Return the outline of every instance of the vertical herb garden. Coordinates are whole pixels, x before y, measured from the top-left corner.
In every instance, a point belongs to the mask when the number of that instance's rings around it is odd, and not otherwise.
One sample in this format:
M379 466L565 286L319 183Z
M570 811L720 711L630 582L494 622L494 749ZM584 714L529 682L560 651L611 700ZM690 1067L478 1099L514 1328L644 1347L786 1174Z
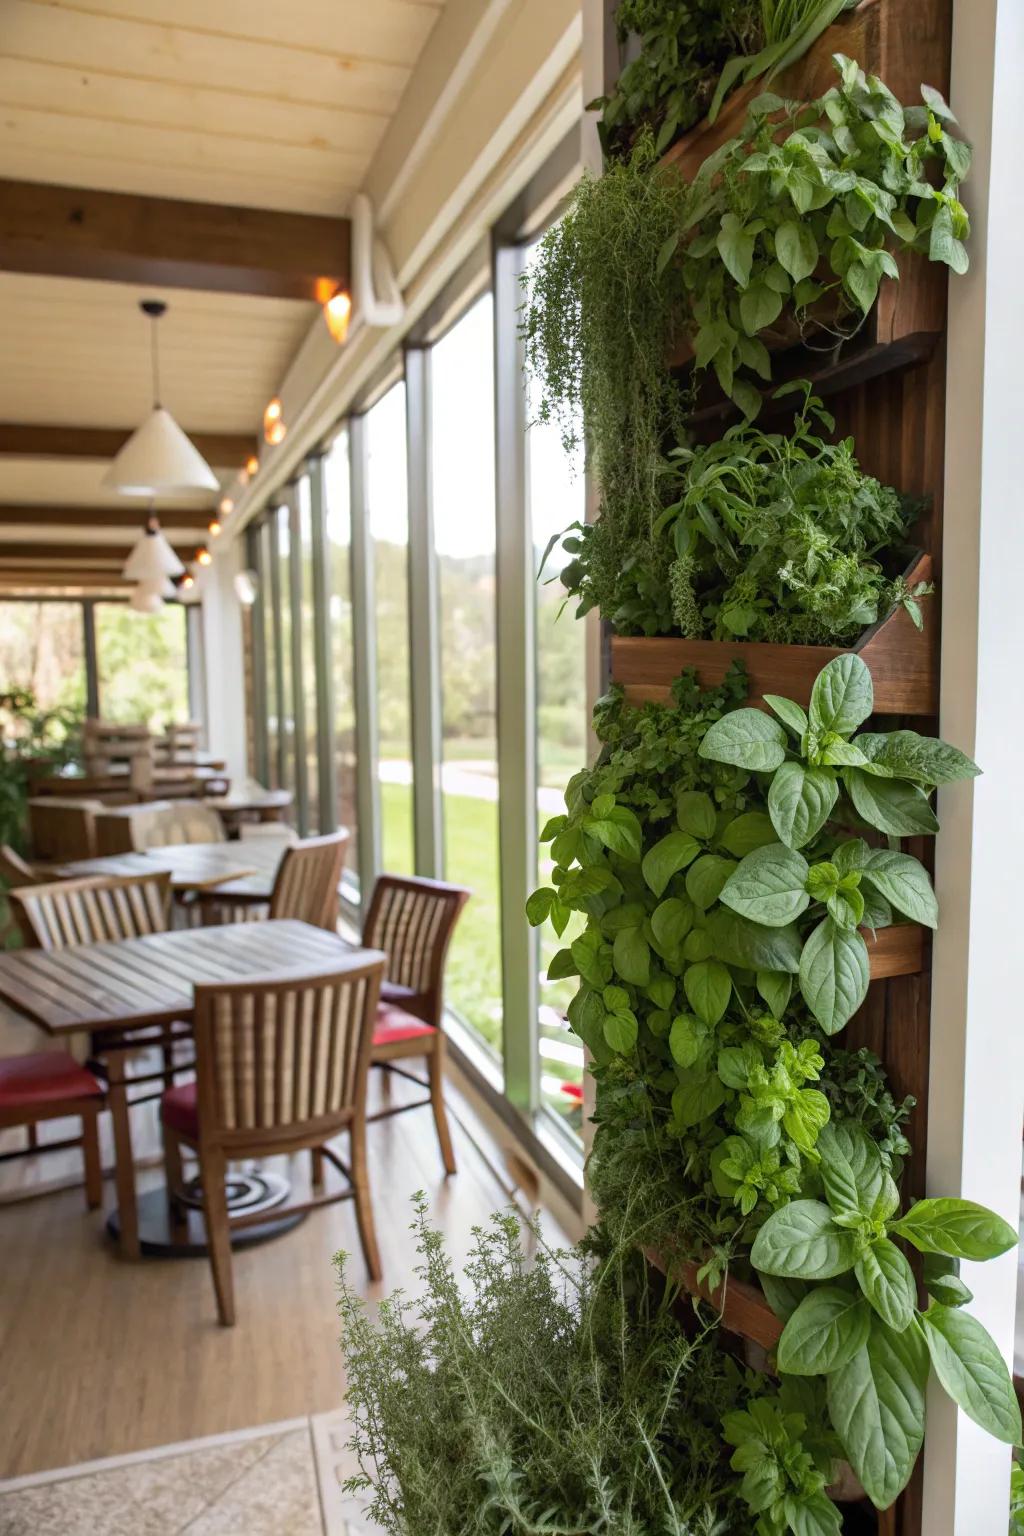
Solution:
M1016 1446L1022 1421L1007 1366L973 1312L959 1263L992 1259L1017 1246L1017 1233L995 1214L962 1199L923 1198L930 932L942 923L929 874L937 788L977 775L979 766L933 733L937 667L931 559L937 552L943 370L941 284L967 267L968 220L959 196L971 155L939 90L893 88L832 43L883 36L890 4L624 3L619 24L639 36L639 51L602 107L606 174L584 180L543 246L523 302L522 333L546 420L583 428L601 505L595 522L567 530L569 608L599 612L609 637L612 680L593 718L601 750L542 833L551 876L529 899L528 918L563 938L547 977L579 979L569 1023L588 1049L596 1087L595 1133L587 1173L599 1218L579 1250L525 1262L511 1218L480 1234L463 1292L420 1208L421 1300L386 1302L376 1329L343 1283L350 1400L376 1519L402 1536L480 1532L709 1536L922 1535L916 1480L930 1377L987 1433ZM928 45L905 66L943 72L942 6ZM708 149L691 174L687 132ZM708 111L725 125L714 145Z

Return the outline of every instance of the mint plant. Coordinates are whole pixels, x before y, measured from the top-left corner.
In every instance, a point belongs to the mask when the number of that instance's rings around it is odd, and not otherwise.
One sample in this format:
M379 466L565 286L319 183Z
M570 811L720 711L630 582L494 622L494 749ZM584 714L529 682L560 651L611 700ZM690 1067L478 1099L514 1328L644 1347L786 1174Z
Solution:
M877 1508L887 1508L907 1484L924 1437L926 1389L930 1368L956 1403L986 1431L1014 1446L1021 1439L1021 1416L1012 1382L999 1350L979 1322L962 1309L972 1298L954 1271L959 1260L987 1261L1017 1247L1017 1232L996 1214L965 1199L924 1199L899 1216L900 1196L875 1144L859 1126L842 1124L825 1127L816 1141L824 1199L796 1199L765 1221L752 1247L751 1260L764 1279L769 1301L787 1321L777 1348L778 1369L785 1375L826 1378L828 1413L854 1471ZM911 1265L893 1238L904 1240L932 1260L924 1272L930 1304L921 1312Z

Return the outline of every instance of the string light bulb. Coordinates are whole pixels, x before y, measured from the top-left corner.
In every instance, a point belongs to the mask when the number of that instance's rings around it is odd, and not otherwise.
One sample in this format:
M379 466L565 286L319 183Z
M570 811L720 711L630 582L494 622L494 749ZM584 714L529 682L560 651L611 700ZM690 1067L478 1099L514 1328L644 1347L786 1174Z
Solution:
M218 520L213 519L208 526L208 533L213 538L217 538L221 534L222 526Z
M259 461L257 456L253 455L247 459L245 466L245 470L249 477L253 477L258 473L259 467Z
M324 319L331 337L339 346L347 340L352 311L352 299L346 290L339 290L323 306Z
M222 518L229 516L234 511L234 501L229 497L224 497L219 504L219 513Z
M179 583L180 589L189 590L195 586L195 578L187 571L181 578Z
M196 558L197 563L202 566L208 566L212 564L212 556L210 552L206 547L202 547L197 551Z
M281 399L275 396L268 404L264 412L263 423L264 438L269 445L276 446L284 440L287 432L287 427L283 419L283 409Z

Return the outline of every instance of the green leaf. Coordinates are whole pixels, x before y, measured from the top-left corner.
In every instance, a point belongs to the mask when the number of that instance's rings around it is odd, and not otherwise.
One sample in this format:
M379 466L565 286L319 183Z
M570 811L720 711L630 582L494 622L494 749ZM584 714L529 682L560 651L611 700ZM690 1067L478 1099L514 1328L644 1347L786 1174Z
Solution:
M933 833L938 830L938 821L926 794L916 786L898 781L874 777L862 768L850 768L844 771L844 781L857 812L868 824L888 834L900 837Z
M812 275L818 262L818 246L813 232L808 224L787 219L775 232L775 245L777 258L791 278L796 282Z
M695 1126L716 1112L725 1101L726 1091L716 1073L693 1072L681 1077L681 1081L672 1096L672 1113L679 1125L685 1128Z
M589 928L570 945L571 957L579 972L590 985L601 989L610 982L612 973L612 956L610 948L602 939L599 933ZM550 979L551 972L549 967L548 975Z
M810 727L819 734L834 732L847 737L871 714L873 707L873 687L869 670L861 658L853 653L846 653L830 661L818 676L812 688L809 712Z
M884 1220L898 1207L898 1197L886 1172L878 1146L863 1126L855 1120L833 1121L821 1131L817 1145L827 1192L829 1188L829 1170L834 1178L832 1188L836 1201L846 1201L849 1196L849 1183L851 1176L856 1190L854 1208L874 1218Z
M867 1344L826 1380L829 1415L852 1467L873 1504L879 1509L887 1509L907 1484L923 1441L925 1422L925 1392L928 1374L928 1352L917 1325L897 1334L874 1317Z
M890 771L895 777L909 779L927 786L946 784L978 776L980 770L974 762L958 749L938 739L921 736L909 729L887 733L863 733L856 738L856 744L872 762Z
M678 825L683 831L704 842L710 842L714 836L717 823L717 817L714 803L707 793L700 791L683 791L676 797L676 817Z
M828 1206L814 1200L795 1200L772 1215L758 1233L751 1252L751 1261L758 1270L787 1278L818 1280L831 1278L851 1271L858 1257L858 1239L856 1233L837 1227Z
M613 962L615 971L626 981L636 986L646 986L649 980L650 970L650 948L639 927L623 928L615 936L613 946Z
M756 976L756 986L758 992L776 1019L781 1020L789 1003L792 991L792 976L784 972L769 970L758 970Z
M549 961L545 970L545 977L548 982L564 979L581 974L579 968L573 957L571 950L567 948L561 948Z
M656 896L661 896L673 875L685 868L695 859L700 851L700 845L687 831L675 830L660 839L644 856L642 863L642 871L645 881Z
M808 717L800 705L785 697L772 694L765 694L762 699L782 721L795 733L798 738L802 738L808 729Z
M740 296L740 318L745 332L751 336L771 325L778 318L783 306L783 297L762 280L752 283Z
M758 1277L766 1298L776 1316L787 1322L809 1291L807 1282L779 1277L762 1272Z
M551 887L542 887L531 894L526 903L526 915L531 926L537 927L544 922L550 914L552 905L556 898L557 894Z
M732 979L726 966L716 960L706 960L688 967L683 977L684 990L693 1010L702 1020L712 1025L717 1024L726 1011L732 992Z
M922 1269L925 1288L933 1299L946 1306L957 1307L969 1304L973 1299L973 1294L959 1276L959 1260L943 1255L926 1254L923 1259Z
M864 1297L833 1286L824 1285L813 1289L795 1310L786 1325L778 1344L777 1361L779 1370L787 1374L812 1376L827 1375L844 1365L867 1344L871 1322L870 1311Z
M980 1323L967 1312L934 1303L922 1317L925 1339L937 1375L944 1389L972 1420L1001 1442L1017 1445L1023 1436L1020 1409L1006 1363L991 1337Z
M792 1536L841 1536L843 1522L840 1510L821 1488L812 1492L784 1493L782 1501L783 1517Z
M690 900L702 911L708 910L719 898L722 889L737 867L733 860L714 855L704 855L691 865L686 876L685 887Z
M745 289L749 281L758 230L747 227L735 213L729 212L722 216L720 229L716 241L718 251L726 268L740 287Z
M815 1018L827 1034L834 1034L844 1026L864 1001L869 983L869 961L866 946L860 933L839 929L831 917L827 917L808 937L801 957L800 984L801 993Z
M780 840L790 849L799 849L811 840L823 827L836 803L839 793L835 775L823 767L808 767L796 762L785 762L776 772L769 791L768 802L770 817Z
M669 1036L669 1047L674 1061L683 1069L691 1069L708 1054L713 1028L694 1015L683 1014L676 1017L672 1023Z
M703 758L735 765L752 771L771 772L778 768L785 759L787 738L782 727L763 712L752 708L741 708L726 715L709 728L699 748L699 755Z
M844 889L840 887L827 898L827 908L828 914L839 928L848 931L854 930L862 923L865 907L864 897L858 889Z
M631 1054L635 1049L638 1036L638 1021L631 1011L606 1015L603 1026L605 1039L612 1050L622 1055Z
M938 906L928 873L919 861L908 855L886 849L872 850L866 862L863 873L865 878L898 910L913 921L935 929L938 921Z
M820 1171L828 1205L835 1216L844 1216L865 1214L868 1208L864 1203L853 1166L845 1153L842 1142L834 1136L819 1137Z
M721 888L720 899L735 912L755 922L771 926L782 926L793 921L807 909L810 899L805 888L809 866L803 856L778 842L759 849L746 857Z
M589 816L584 823L586 831L611 850L630 860L639 861L641 856L642 836L639 820L633 811L627 808L613 805L605 815Z
M792 975L798 974L802 944L796 924L775 927L754 923L723 907L718 907L708 916L706 932L712 943L711 955L728 965L761 972L782 972Z
M865 1296L883 1322L899 1334L909 1327L916 1310L916 1286L909 1263L901 1251L887 1238L876 1239L855 1265L856 1277Z
M736 858L742 858L759 848L777 841L777 834L767 813L760 811L750 811L735 817L723 830L719 839L720 845Z
M693 904L689 899L670 897L660 903L651 916L651 927L655 940L662 949L670 954L679 947L692 927L694 914Z
M1017 1246L1018 1238L1014 1229L997 1214L974 1202L953 1198L933 1198L918 1201L892 1228L922 1253L937 1253L975 1261L983 1261L997 1257Z

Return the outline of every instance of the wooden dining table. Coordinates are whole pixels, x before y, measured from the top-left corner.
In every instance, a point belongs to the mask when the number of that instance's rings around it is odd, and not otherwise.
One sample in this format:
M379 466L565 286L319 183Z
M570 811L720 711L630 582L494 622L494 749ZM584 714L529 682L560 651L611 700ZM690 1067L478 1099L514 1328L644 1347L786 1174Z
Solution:
M170 931L131 939L51 950L25 949L0 954L0 998L57 1038L88 1030L105 1066L114 1139L117 1210L107 1223L128 1259L140 1257L140 1231L129 1113L127 1058L143 1039L193 1018L195 984L257 979L276 980L291 974L329 970L354 949L337 934L294 920L265 921ZM166 1192L156 1190L154 1206L166 1211ZM154 1242L148 1251L167 1252Z
M87 876L122 876L166 871L170 874L172 890L183 893L212 890L229 883L243 881L246 894L258 900L269 899L277 871L287 845L284 838L265 837L236 842L186 843L155 847L141 851L102 856L65 863L57 870L61 877L72 878Z

